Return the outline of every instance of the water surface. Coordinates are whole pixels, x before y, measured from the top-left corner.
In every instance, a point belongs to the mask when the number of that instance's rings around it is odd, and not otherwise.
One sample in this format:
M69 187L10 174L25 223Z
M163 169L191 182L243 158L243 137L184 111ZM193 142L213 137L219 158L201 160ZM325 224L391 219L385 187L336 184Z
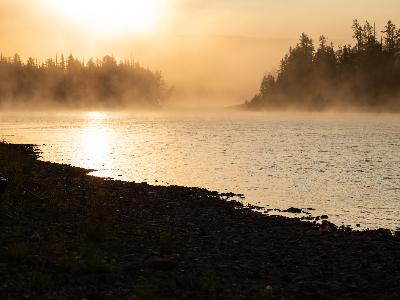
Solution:
M0 137L10 142L38 144L43 152L42 159L97 170L94 175L154 184L196 186L224 192L244 193L247 202L267 207L285 209L292 206L302 208L314 208L313 215L328 214L331 221L341 224L373 228L383 227L394 229L400 226L400 116L395 114L288 114L238 113L225 112L218 114L203 114L198 116L191 114L141 113L130 114L104 113L0 113Z

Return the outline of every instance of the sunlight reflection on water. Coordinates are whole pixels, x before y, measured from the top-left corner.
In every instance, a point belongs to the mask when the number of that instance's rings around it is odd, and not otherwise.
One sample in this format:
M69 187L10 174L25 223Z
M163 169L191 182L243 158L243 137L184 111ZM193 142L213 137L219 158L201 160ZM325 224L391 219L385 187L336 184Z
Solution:
M275 208L286 209L292 206L302 208L314 207L313 215L329 214L331 220L339 224L360 224L367 228L386 227L394 229L400 225L400 119L398 115L346 114L238 114L230 113L203 115L171 115L158 113L124 114L91 112L72 114L0 114L0 136L11 142L19 142L40 144L44 160L59 162L97 170L94 175L125 180L146 181L151 184L199 186L222 192L244 193L249 203Z
M94 125L89 125L83 129L80 135L80 141L77 142L81 145L81 150L75 153L76 157L75 160L79 161L83 159L87 161L88 165L92 169L101 170L93 173L98 176L106 177L114 175L110 171L102 170L104 167L108 159L108 157L111 153L111 146L113 142L113 136L111 132L106 128L101 127Z

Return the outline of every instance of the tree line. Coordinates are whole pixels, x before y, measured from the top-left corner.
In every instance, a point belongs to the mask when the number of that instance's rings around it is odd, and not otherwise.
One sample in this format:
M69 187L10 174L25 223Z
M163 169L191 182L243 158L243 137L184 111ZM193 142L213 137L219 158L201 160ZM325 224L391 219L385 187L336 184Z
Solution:
M50 58L43 62L39 62L31 57L24 63L17 53L12 57L6 57L0 54L0 104L16 105L21 104L57 104L74 108L100 105L106 107L135 106L158 106L164 85L161 74L150 70L131 60L117 62L115 58L108 55L100 59L90 59L86 62L70 55L66 58L62 55L54 59Z
M281 61L279 69L276 75L269 74L264 76L258 93L249 101L244 104L247 109L285 109L290 108L308 110L324 110L334 107L373 110L393 110L400 111L400 30L390 20L380 32L370 23L360 24L358 20L353 20L353 31L354 45L346 45L335 48L333 43L329 43L325 36L320 36L318 48L316 50L312 39L306 34L301 34L298 44L287 53Z

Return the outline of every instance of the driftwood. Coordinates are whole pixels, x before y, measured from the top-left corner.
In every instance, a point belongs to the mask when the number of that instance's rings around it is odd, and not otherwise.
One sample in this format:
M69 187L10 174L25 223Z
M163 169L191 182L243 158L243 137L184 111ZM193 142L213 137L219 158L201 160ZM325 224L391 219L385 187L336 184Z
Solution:
M1 177L0 178L0 193L4 193L6 190L7 184L7 180L5 178Z

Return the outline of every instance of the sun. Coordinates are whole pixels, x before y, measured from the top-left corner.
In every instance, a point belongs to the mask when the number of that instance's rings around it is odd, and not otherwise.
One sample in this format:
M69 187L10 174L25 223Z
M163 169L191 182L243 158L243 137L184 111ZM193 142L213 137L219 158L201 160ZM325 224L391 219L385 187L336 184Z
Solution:
M159 22L165 9L165 4L166 0L43 0L45 4L69 22L73 23L81 29L100 35L107 34L123 34L135 32L148 32L153 31Z

